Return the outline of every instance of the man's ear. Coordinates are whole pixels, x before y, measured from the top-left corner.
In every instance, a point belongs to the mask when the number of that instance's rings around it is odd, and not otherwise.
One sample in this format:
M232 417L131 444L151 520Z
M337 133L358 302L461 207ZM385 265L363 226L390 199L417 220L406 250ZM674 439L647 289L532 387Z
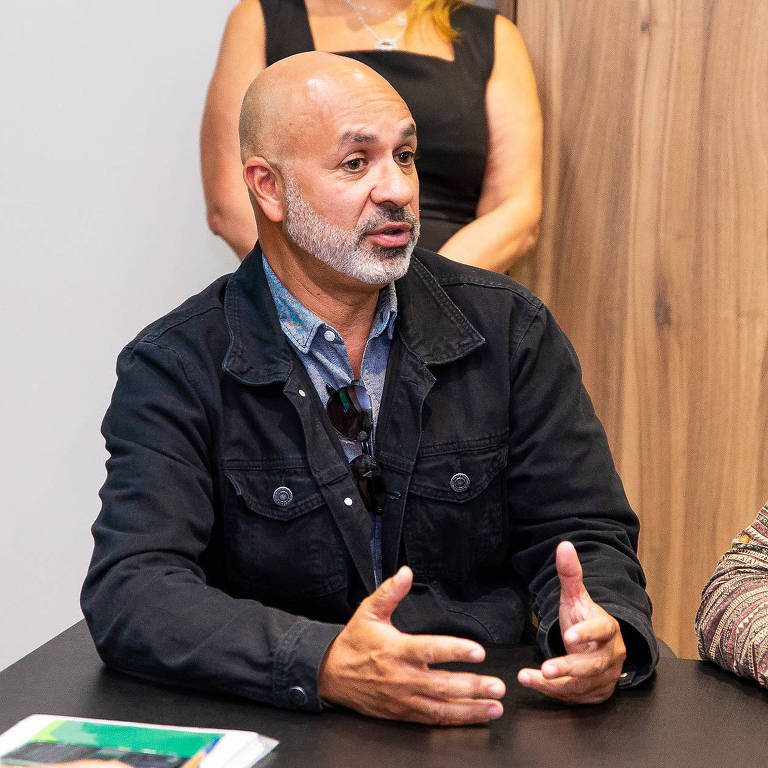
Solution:
M245 161L243 171L244 180L257 204L268 220L276 223L282 221L284 217L284 209L282 184L276 171L267 160L259 156L252 156Z

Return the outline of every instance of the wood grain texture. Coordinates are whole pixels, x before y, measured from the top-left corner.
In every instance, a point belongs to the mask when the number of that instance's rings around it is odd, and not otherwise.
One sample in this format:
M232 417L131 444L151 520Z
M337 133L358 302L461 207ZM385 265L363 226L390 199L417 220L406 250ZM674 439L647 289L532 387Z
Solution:
M768 0L742 0L737 14L727 0L517 0L517 18L536 70L545 118L544 218L538 252L515 269L514 276L545 299L570 337L582 361L585 382L604 424L630 500L642 521L640 552L654 602L656 631L679 655L696 656L693 620L703 586L732 537L751 520L768 494L768 393L764 384L768 370L768 41Z

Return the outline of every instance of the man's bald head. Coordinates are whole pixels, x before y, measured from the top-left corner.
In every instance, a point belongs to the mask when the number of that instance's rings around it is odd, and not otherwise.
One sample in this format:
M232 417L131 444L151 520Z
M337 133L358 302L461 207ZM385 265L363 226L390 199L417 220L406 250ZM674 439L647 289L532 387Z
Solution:
M261 245L271 264L281 262L283 278L297 269L306 275L320 271L333 283L346 280L358 290L361 284L380 286L399 278L406 270L418 233L418 178L415 167L416 127L407 105L387 81L370 68L350 58L319 52L308 52L284 59L264 70L250 86L242 107L240 128L243 175L256 216Z
M260 156L275 162L285 159L301 134L311 129L323 116L359 93L366 94L380 90L402 101L392 86L375 71L354 59L325 52L312 51L298 54L278 61L261 72L251 84L246 93L241 110L239 128L241 155L243 162L249 157Z

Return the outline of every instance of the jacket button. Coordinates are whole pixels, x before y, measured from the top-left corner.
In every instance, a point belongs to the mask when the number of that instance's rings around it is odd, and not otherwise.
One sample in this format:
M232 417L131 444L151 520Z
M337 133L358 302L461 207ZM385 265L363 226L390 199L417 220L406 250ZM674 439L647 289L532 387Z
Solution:
M462 493L467 491L470 486L470 479L468 475L464 473L456 473L451 478L449 483L452 490L457 493Z
M293 499L293 493L288 487L280 486L273 491L273 501L279 506L284 507L289 505Z
M297 707L302 707L306 705L308 700L308 697L305 690L299 686L294 686L288 689L288 698L291 705Z

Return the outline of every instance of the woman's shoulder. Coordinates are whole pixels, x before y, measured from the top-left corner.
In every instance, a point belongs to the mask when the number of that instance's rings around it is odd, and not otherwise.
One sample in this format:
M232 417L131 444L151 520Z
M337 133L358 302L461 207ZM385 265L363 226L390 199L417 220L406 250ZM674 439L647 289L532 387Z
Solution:
M306 7L303 0L240 0L230 13L230 18L244 25L259 25L268 27L276 23L282 23L299 19L307 19Z
M479 36L491 41L495 40L496 44L507 44L516 42L520 37L519 30L512 20L497 10L463 2L460 7L453 12L451 17L454 28L473 37Z
M259 22L263 25L263 10L261 0L240 0L234 7L230 13L230 19L235 19L244 23L254 23Z
M298 53L314 50L314 43L311 32L307 10L304 0L241 0L260 6L264 26L266 45L266 64L269 65L279 60Z
M451 20L452 26L459 31L475 34L493 34L494 25L496 17L501 15L498 11L470 3L463 2L455 9L451 12Z
M265 27L264 16L260 0L240 0L229 13L226 32L239 38L244 36L253 39L263 40Z
M493 10L467 3L463 3L451 13L451 25L458 33L458 37L454 44L456 61L468 67L469 71L480 74L483 80L487 80L494 62L494 51L496 35L495 30L496 18L500 15Z

